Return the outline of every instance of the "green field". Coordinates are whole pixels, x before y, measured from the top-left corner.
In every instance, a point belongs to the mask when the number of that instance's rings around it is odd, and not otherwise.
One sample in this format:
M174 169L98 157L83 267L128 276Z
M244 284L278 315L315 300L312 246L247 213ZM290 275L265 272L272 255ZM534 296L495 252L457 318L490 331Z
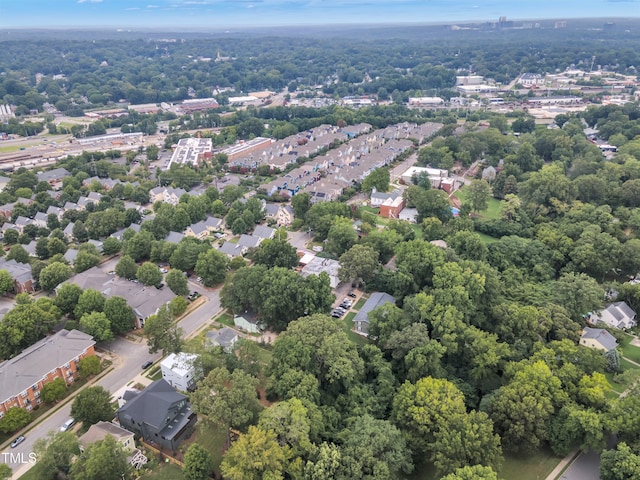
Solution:
M233 316L228 313L224 313L219 316L219 317L215 318L215 321L219 323L230 327L234 327Z
M492 197L488 200L488 205L487 209L479 212L477 212L478 216L488 219L500 219L500 205L503 202ZM467 192L464 188L455 192L454 196L460 200L464 205L467 201Z
M640 363L640 348L630 344L633 339L633 337L629 335L625 335L621 345L621 349L624 357L636 363Z
M214 471L219 475L220 473L219 468L225 448L226 440L226 433L224 429L210 422L199 420L194 437L194 442L198 443L208 451L212 458L214 466Z
M538 480L545 479L558 464L561 459L557 457L549 450L543 449L529 456L523 457L517 457L509 455L505 455L504 463L502 468L498 473L498 477L503 480ZM416 465L415 470L412 474L403 476L405 480L434 480L437 478L433 466L428 463Z
M157 466L153 471L146 474L139 478L146 480L184 480L185 478L180 467L174 464L168 463L164 463Z
M352 311L347 314L344 318L340 320L343 329L351 341L360 346L366 344L368 339L356 333L352 330L354 325L353 323L353 319L357 313Z

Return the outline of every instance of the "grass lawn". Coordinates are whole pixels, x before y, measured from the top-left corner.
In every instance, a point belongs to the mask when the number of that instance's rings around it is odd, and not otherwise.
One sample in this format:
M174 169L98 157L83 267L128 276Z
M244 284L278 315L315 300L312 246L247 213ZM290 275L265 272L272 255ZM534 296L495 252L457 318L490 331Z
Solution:
M349 312L344 318L340 320L343 329L351 341L360 346L366 344L367 342L366 338L352 331L353 327L353 319L357 313L353 312Z
M416 240L422 239L422 230L420 226L416 224L411 224L411 229L414 231Z
M379 210L381 209L368 206L359 207L364 211L374 214L375 215L379 215Z
M222 324L230 327L234 327L233 316L228 313L224 313L219 316L219 317L215 318L215 321Z
M632 341L633 337L629 335L625 335L621 345L621 349L623 353L623 356L637 363L640 363L640 348L632 345L629 343Z
M224 429L216 426L212 423L204 421L199 421L194 436L194 442L197 442L209 452L213 460L215 474L220 475L220 469L219 469L226 441L226 433Z
M476 233L480 236L480 240L486 245L493 243L500 240L496 238L480 232L474 232Z
M506 480L514 479L523 480L536 480L546 478L562 459L554 455L549 449L544 449L526 457L518 457L509 455L505 455L505 460L502 468L499 474L499 478Z
M170 463L163 463L156 467L153 471L148 473L141 477L141 479L148 480L184 480L185 478L180 467L174 464Z
M480 216L487 219L499 219L501 201L490 196L487 209L476 213ZM455 192L454 196L460 200L464 205L467 200L467 192L464 188Z
M557 457L549 450L541 450L530 456L526 457L517 457L506 455L502 470L498 473L498 477L503 480L536 480L545 479L550 472L557 466L561 459ZM402 477L407 480L435 480L436 478L434 466L428 463L423 464L417 464L413 473Z
M362 308L362 307L365 303L367 299L363 295L353 307L354 310L358 310Z

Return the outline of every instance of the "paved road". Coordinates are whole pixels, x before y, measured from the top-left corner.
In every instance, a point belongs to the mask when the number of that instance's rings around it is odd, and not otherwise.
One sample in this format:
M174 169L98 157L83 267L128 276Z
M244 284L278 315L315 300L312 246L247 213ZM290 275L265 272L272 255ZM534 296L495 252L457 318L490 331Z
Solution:
M581 453L571 465L558 480L600 480L600 455L592 451L585 453Z
M96 383L112 393L116 392L125 386L140 373L142 364L147 360L156 361L161 358L161 353L149 354L145 340L135 342L122 338L118 338L111 342L101 345L105 352L114 357L113 370ZM70 416L71 402L48 417L41 423L26 434L26 441L14 449L7 448L4 452L0 452L0 461L9 465L15 471L13 479L16 479L32 466L29 462L29 455L33 450L33 443L40 438L45 438L50 431L56 431ZM207 300L204 304L182 319L179 324L183 331L186 338L194 334L204 325L208 324L212 316L219 312L220 308L219 289L209 289L193 281L189 282L191 290L198 291ZM119 258L113 258L100 267L106 272L114 269Z

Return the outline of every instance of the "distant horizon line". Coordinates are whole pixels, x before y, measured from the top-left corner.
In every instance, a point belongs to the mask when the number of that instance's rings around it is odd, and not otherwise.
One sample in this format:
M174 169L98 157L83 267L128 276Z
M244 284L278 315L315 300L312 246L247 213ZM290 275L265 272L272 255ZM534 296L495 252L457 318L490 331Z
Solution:
M140 32L172 32L176 33L197 31L203 33L217 30L244 29L264 29L288 27L323 28L350 27L366 28L370 27L419 26L441 26L467 24L478 24L499 21L499 17L488 19L472 19L452 21L414 22L377 22L373 21L360 23L337 22L329 23L307 23L303 22L274 24L267 25L263 24L232 24L216 26L208 25L168 25L151 27L140 25L70 25L45 26L41 25L23 26L6 26L0 25L0 30L5 32L34 30L49 31L62 31L66 30L83 31L113 31ZM507 17L507 22L528 22L579 21L598 21L623 20L627 23L632 23L640 20L640 15L633 17L560 17L538 18L515 18Z

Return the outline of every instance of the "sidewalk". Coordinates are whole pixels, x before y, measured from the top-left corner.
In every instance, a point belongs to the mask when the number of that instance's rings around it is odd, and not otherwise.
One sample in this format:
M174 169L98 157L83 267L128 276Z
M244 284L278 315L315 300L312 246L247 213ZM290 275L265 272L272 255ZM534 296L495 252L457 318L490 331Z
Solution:
M578 457L581 452L576 448L570 452L567 456L565 456L549 475L546 478L546 480L556 480L564 470L572 464Z

